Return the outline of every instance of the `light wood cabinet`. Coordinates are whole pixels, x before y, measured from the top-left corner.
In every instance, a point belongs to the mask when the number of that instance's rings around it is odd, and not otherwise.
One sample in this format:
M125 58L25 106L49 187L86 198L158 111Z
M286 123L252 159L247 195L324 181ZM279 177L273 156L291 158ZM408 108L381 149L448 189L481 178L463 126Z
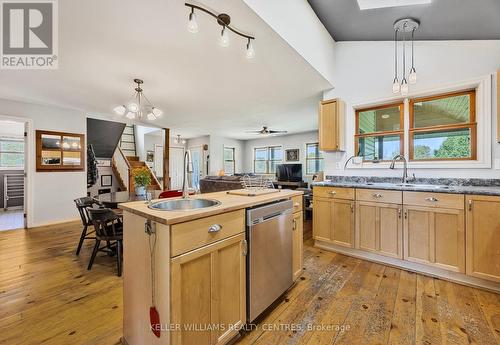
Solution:
M246 244L244 234L239 234L234 236L187 253L171 259L171 324L180 324L180 330L176 330L171 333L171 343L181 345L224 344L238 333L236 329L244 324L246 315L246 282L245 264ZM217 327L209 327L214 325L220 325ZM189 327L197 327L190 330Z
M350 247L354 247L354 201L350 200L330 198L323 198L315 197L313 203L313 235L314 239L333 243L339 245Z
M464 211L461 209L451 209L434 207L414 206L410 206L404 205L404 234L403 238L404 246L404 259L410 261L422 263L457 272L465 273L465 243L464 220Z
M355 247L358 249L369 251L388 256L401 259L403 258L402 247L402 205L376 202L360 201L356 201L356 224Z
M339 99L321 101L319 107L319 149L323 151L342 151L344 143L344 135L345 107L343 102Z
M467 214L467 224L466 231L467 245L466 256L467 258L466 271L468 275L497 282L500 282L500 197L486 196L466 196Z
M301 211L293 213L293 236L292 241L293 245L292 264L293 279L296 280L301 276L303 269L303 215Z

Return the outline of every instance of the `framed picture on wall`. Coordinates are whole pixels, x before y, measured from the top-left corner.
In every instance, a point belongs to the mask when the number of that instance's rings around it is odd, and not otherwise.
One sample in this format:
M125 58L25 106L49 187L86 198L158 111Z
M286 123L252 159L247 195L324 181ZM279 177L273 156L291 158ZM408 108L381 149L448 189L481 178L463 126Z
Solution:
M111 187L112 185L112 175L101 175L101 186L104 187Z
M299 161L299 149L287 149L286 152L286 161L291 162L295 162Z
M146 161L149 162L154 162L154 151L149 151L148 149L146 156Z

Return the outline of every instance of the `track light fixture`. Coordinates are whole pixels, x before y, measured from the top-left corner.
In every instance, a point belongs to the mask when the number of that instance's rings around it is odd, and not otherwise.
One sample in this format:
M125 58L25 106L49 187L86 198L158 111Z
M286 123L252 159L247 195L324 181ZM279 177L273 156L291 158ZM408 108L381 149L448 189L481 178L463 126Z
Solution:
M187 28L189 32L194 33L198 33L198 24L196 20L196 16L195 9L208 14L216 19L218 24L222 26L221 35L219 40L219 44L223 47L228 47L230 44L229 31L230 31L242 37L247 39L246 50L246 57L249 59L253 59L255 56L255 51L251 40L255 40L255 37L245 34L231 26L230 25L231 19L229 15L224 13L218 14L214 13L207 9L195 4L189 3L185 3L185 6L189 7L191 10L189 14L189 19Z
M395 33L394 38L394 43L395 51L394 56L395 60L394 64L395 68L395 72L392 87L393 94L401 92L401 96L407 96L409 92L409 84L415 84L417 80L417 75L414 63L414 33L419 27L419 23L417 20L409 18L405 18L399 20L394 23L394 29ZM400 84L397 76L398 72L398 33L402 33L402 78ZM407 79L406 64L406 35L411 32L411 67Z

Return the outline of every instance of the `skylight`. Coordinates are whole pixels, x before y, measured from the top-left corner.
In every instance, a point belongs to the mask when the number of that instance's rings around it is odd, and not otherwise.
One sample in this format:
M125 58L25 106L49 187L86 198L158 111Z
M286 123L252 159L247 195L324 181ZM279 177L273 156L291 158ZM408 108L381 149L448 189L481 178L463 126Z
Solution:
M357 0L360 10L383 8L395 7L415 5L429 4L433 0Z

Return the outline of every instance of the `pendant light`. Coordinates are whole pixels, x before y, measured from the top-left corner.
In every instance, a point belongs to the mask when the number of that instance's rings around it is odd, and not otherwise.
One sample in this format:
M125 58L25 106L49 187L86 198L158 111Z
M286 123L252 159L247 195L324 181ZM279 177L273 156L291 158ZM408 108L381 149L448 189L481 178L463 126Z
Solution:
M392 89L393 93L401 93L402 96L407 96L409 93L409 84L415 84L417 80L416 70L414 63L414 32L419 28L419 23L417 20L409 18L405 18L399 20L394 23L395 37L394 41L395 49L395 75L393 82ZM398 42L398 33L402 32L403 39L402 46L403 44L402 55L402 69L401 82L399 85L397 76L398 70L398 52L397 48ZM412 54L411 60L412 65L407 78L406 63L406 35L411 32Z
M135 92L133 98L130 102L125 105L119 105L113 108L115 113L122 116L125 115L126 118L131 119L143 119L145 116L149 121L154 121L162 115L162 111L158 108L153 105L145 95L141 86L143 84L143 80L139 79L135 79L132 81L138 85L134 88Z
M191 10L189 14L189 19L187 28L189 32L194 33L198 33L198 24L196 18L195 10L205 13L215 18L218 24L222 26L221 34L219 40L219 45L223 47L228 47L230 43L229 31L244 38L248 40L245 54L248 59L253 59L255 56L255 51L251 40L255 40L255 37L246 34L236 29L230 25L231 21L231 17L227 14L223 13L218 14L211 11L197 4L189 3L185 3L185 6L189 7Z
M398 63L397 56L397 37L398 29L396 29L395 32L394 46L395 50L395 64L394 62L395 70L393 83L392 92L396 94L400 92L400 85L397 76L398 68L397 61Z

